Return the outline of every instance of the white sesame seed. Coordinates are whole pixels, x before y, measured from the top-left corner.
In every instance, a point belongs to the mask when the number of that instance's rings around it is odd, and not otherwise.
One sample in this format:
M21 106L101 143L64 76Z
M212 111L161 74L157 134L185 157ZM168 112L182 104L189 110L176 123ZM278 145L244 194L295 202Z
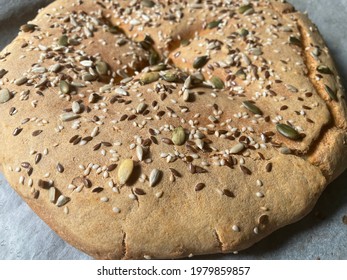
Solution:
M232 228L232 230L236 232L240 232L240 228L236 225L233 225Z

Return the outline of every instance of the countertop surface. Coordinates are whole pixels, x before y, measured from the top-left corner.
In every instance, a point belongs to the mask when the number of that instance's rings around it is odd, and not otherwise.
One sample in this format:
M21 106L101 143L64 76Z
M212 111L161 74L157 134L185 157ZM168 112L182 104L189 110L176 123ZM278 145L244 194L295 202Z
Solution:
M195 257L199 259L270 259L347 259L347 225L343 223L343 218L347 213L347 172L344 172L341 176L328 186L311 213L300 221L279 230L250 248L238 254L214 255ZM82 260L91 258L66 243L49 228L21 199L11 188L2 174L0 172L0 259L4 260L25 259L71 259ZM346 89L347 87L347 27L346 29L347 0L290 0L298 10L307 11L311 19L316 23L327 43L335 60ZM46 0L0 0L0 49L4 48L17 34L19 26L35 16L39 8L52 1Z

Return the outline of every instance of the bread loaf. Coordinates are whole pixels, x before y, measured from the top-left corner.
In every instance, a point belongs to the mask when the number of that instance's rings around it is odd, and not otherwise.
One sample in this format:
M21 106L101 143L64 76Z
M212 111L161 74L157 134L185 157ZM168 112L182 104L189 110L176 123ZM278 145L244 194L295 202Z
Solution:
M282 1L249 1L248 5L237 1L76 1L57 0L41 11L34 20L22 26L20 34L0 55L0 118L1 132L0 160L4 174L11 185L40 217L67 242L97 259L181 258L193 255L238 251L247 248L279 228L299 220L310 211L326 186L346 169L347 158L346 102L339 76L325 44L317 29L306 16Z

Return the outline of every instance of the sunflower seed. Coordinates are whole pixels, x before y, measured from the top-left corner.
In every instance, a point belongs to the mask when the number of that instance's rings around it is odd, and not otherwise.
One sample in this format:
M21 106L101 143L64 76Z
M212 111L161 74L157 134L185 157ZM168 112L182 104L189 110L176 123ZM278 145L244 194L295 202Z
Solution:
M104 62L104 61L100 61L96 63L96 70L99 75L106 75L108 71L108 67L107 63Z
M5 103L11 99L11 95L10 93L7 89L4 89L0 90L0 103Z
M50 187L49 192L49 198L50 202L55 203L56 199L56 192L57 194L56 189L55 187Z
M63 195L60 195L58 199L57 198L56 206L60 207L63 206L70 201L70 198L67 197Z
M166 72L162 75L161 76L165 81L169 82L173 82L177 81L178 77L176 73L177 72L172 71L168 71Z
M146 73L142 74L141 79L140 77L140 82L144 85L149 84L151 83L159 80L160 76L159 72L148 72L150 73Z
M196 58L193 63L193 67L196 69L203 68L201 67L205 66L209 59L209 56L208 56L204 55L206 56L201 56Z
M9 72L4 69L0 69L0 79L4 77L4 76Z
M245 165L240 165L240 168L244 174L249 175L253 174L252 173L251 170L244 166Z
M337 98L336 90L335 92L332 88L325 84L325 91L327 92L331 99L332 99L337 102L338 100L338 96Z
M144 190L139 188L135 188L134 191L135 194L138 195L146 195L146 192Z
M136 153L139 161L142 161L143 160L143 156L144 152L142 147L141 146L137 146L136 149Z
M139 103L136 109L136 111L138 114L142 114L145 110L147 107L148 106L144 103L140 103L140 105Z
M59 72L59 71L61 68L61 64L57 63L58 64L55 64L49 67L49 71L55 73Z
M63 173L64 172L64 168L63 165L62 165L59 163L58 162L56 169L57 167L57 171L60 173Z
M300 135L295 129L288 125L284 124L277 124L276 127L277 131L282 135L292 140L298 140L302 137Z
M180 127L175 128L172 135L172 141L175 145L180 146L184 144L186 140L186 136L183 127L180 126Z
M215 89L223 89L224 87L224 83L219 77L215 76L213 76L210 80L210 82Z
M38 136L39 135L44 131L42 130L37 130L33 132L32 135L34 137Z
M245 146L243 145L245 144L239 143L235 145L229 150L230 155L231 154L237 154L244 150Z
M121 185L124 185L130 177L132 174L134 168L134 164L133 160L129 159L125 159L120 165L118 171L118 180Z
M64 47L68 46L68 42L69 40L68 36L64 35L62 35L59 39L58 43L60 46L64 46Z
M196 192L200 191L205 188L206 185L203 183L199 183L195 186L195 190Z
M16 128L15 128L13 132L13 136L17 136L18 135L22 132L23 128L18 127Z
M161 172L161 171L157 169L153 169L150 174L149 179L149 185L152 187L154 187L158 182L160 178Z
M272 163L270 162L265 166L265 170L268 172L271 172L272 170Z
M234 198L235 196L233 192L227 189L224 189L223 192L224 195L228 197Z
M43 189L49 189L51 187L51 183L50 182L39 179L38 184L39 187Z
M257 115L262 115L263 113L259 108L250 101L243 101L242 103L244 107L253 113Z
M324 74L330 74L332 75L333 73L330 68L324 65L320 65L316 68L319 73Z

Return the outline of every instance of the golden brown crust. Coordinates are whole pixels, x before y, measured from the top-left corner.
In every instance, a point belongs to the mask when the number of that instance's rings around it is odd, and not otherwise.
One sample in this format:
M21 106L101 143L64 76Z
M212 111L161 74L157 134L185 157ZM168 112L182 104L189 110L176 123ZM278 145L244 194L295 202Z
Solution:
M180 258L193 254L224 253L245 249L277 229L300 219L310 211L327 184L344 171L346 164L346 105L336 69L323 40L308 18L281 1L253 1L251 7L209 7L191 2L187 5L163 1L151 8L151 1L135 1L132 6L126 1L82 1L58 0L43 10L32 23L36 25L31 32L22 32L0 55L0 68L9 72L1 78L0 89L9 89L13 98L0 105L1 137L0 158L4 172L11 185L46 223L70 244L98 259ZM135 166L125 184L121 186L119 173L131 167L120 168L125 159L132 159ZM159 66L146 67L157 53L165 60L167 69L155 70ZM295 140L283 136L275 127L279 124L287 124L298 132L289 132ZM209 60L197 70L193 66L197 58L208 54ZM73 108L80 107L84 104L69 121L64 121ZM182 125L187 139L180 139L177 130ZM100 74L104 70L100 60L109 64L107 73ZM158 76L151 82L143 81L147 75ZM170 142L174 134L184 145ZM176 81L166 81L171 73ZM52 185L57 193L52 197ZM149 36L153 41L142 42ZM328 95L326 84L332 91ZM17 80L24 76L28 81ZM180 44L188 39L190 44Z

